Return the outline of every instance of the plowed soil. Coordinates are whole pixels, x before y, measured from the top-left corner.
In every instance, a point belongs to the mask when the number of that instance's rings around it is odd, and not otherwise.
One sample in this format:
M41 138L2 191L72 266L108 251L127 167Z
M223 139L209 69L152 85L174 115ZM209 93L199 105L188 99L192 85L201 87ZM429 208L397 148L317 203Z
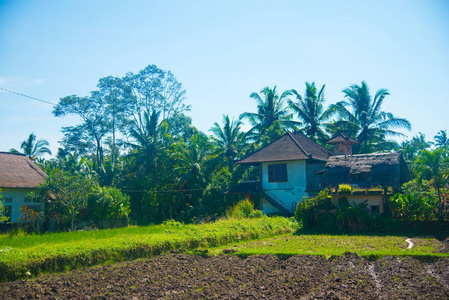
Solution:
M372 262L349 252L342 256L328 259L324 257L299 255L283 260L270 255L241 258L231 255L222 255L205 258L197 255L173 254L119 264L95 267L58 275L45 275L29 280L4 283L0 285L0 299L233 299L449 299L449 258L441 258L431 262L424 262L408 257L385 257Z

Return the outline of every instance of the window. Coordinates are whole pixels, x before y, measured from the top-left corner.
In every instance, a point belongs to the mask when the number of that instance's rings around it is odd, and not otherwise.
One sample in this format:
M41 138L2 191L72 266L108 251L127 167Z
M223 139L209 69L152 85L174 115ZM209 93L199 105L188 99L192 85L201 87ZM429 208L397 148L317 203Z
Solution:
M12 198L3 198L3 201L6 203L11 203L12 202Z
M379 206L377 205L374 205L370 206L370 212L371 214L375 213L379 213L380 209L379 211Z
M274 164L268 166L268 181L271 182L287 182L287 165L285 164Z

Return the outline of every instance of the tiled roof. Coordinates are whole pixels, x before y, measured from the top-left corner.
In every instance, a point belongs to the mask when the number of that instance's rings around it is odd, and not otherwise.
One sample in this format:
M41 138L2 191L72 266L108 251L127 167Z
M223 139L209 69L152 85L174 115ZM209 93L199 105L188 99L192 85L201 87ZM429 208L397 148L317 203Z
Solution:
M298 160L305 160L312 159L326 161L333 153L325 148L316 143L302 134L298 133L292 134L293 133L288 133L275 141L257 151L251 155L237 162L237 164L258 164L264 162L289 161Z
M15 154L3 152L0 152L0 188L34 188L38 185L44 182L47 175L27 157L23 155L19 154Z
M329 144L336 144L340 143L349 144L359 144L361 143L357 141L346 135L342 133L340 133L336 135L328 141L326 142Z

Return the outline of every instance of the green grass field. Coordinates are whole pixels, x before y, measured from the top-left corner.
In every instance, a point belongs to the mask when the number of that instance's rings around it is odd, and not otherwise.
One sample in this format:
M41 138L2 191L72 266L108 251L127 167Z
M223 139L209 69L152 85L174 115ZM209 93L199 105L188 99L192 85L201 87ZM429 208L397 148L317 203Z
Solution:
M112 263L160 254L173 249L179 249L192 250L198 248L207 248L245 240L265 238L295 231L298 227L296 223L291 220L279 217L275 218L264 217L255 219L226 219L213 223L197 225L185 225L175 222L169 222L165 224L141 227L131 227L107 230L81 232L49 233L41 235L16 234L0 235L0 281L6 281L36 275L42 273L64 271L85 266L90 266L102 263Z
M298 224L293 220L280 217L270 218L265 216L261 218L249 219L226 219L213 223L194 225L184 225L173 221L160 225L105 230L58 233L48 233L40 235L20 233L0 235L0 282L30 277L45 273L59 272L106 263L113 263L162 254L171 250L182 249L193 252L197 249L208 250L208 255L231 253L242 256L269 254L280 256L303 255L323 255L327 257L341 255L346 252L352 252L373 259L387 255L402 256L406 255L411 256L429 258L449 256L449 253L441 253L445 243L432 237L420 238L416 237L412 238L414 245L413 249L407 249L406 236L336 235L325 235L301 233L298 229Z
M243 242L231 245L215 247L210 249L211 254L218 254L223 252L223 250L234 250L232 252L238 255L260 255L264 254L283 255L323 255L327 257L341 255L346 252L352 252L362 256L375 258L389 255L396 256L417 256L434 257L449 256L449 253L442 253L438 252L443 248L443 243L435 238L411 238L414 245L412 249L407 249L409 245L404 236L360 236L352 235L348 236L342 235L302 235L288 234L282 236L254 241Z

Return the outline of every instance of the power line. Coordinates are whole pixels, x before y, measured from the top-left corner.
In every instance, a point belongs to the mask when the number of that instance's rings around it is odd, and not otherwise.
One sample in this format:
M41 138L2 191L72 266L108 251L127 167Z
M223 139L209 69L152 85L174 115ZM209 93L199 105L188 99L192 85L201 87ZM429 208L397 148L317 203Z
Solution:
M33 100L39 101L44 103L49 104L53 106L56 106L57 104L44 100L40 99L30 96L13 91L6 89L0 87L0 91L1 90L18 95L24 97L29 98Z
M196 189L191 189L173 190L161 190L157 191L151 190L130 190L124 189L120 190L123 192L140 193L171 193L175 192L178 193L196 191L202 191L207 189L205 188L200 188Z

